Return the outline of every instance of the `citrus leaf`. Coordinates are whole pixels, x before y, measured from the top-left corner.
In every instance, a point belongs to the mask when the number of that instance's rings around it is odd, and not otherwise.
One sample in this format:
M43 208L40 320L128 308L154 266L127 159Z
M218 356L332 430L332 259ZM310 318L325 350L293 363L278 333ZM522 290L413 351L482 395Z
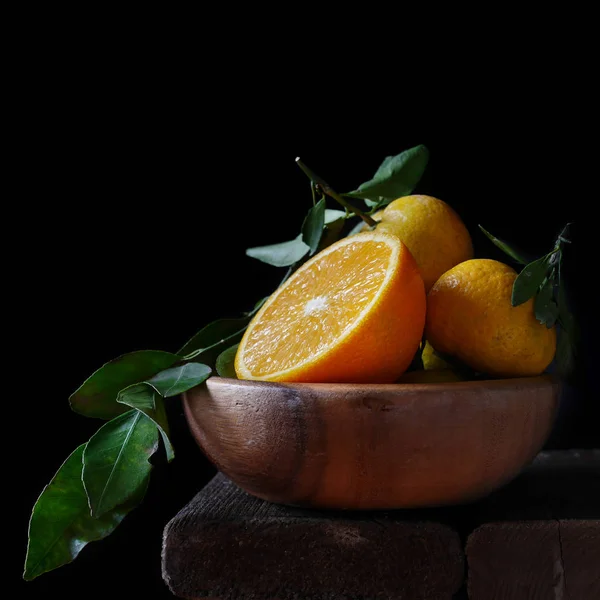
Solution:
M301 234L293 240L286 242L265 246L250 248L246 250L246 255L271 265L279 267L289 266L297 262L309 252L310 247L302 241L302 234Z
M219 376L229 378L237 378L234 365L235 358L239 344L236 344L220 354L216 362L216 369Z
M83 452L83 471L82 478L91 511L92 517L100 517L131 498L149 476L152 468L149 459L158 448L158 431L156 425L139 410L131 410L106 423L91 437Z
M373 200L367 199L364 200L366 204L370 209L369 214L372 214L381 208L390 203L393 199L387 199L383 197L379 197L377 200Z
M331 209L325 209L324 222L325 226L341 219L346 219L346 212L341 210Z
M189 363L165 370L159 373L146 382L150 385L164 397L172 397L188 390L204 382L211 375L211 369L207 365L199 363Z
M548 278L546 282L544 283L535 297L534 306L535 315L537 320L548 328L552 328L555 324L559 314L558 306L557 305L553 298L554 284L552 278Z
M116 402L118 402L135 409L141 412L154 422L160 433L164 443L166 457L168 462L172 461L175 455L169 436L169 428L163 399L149 383L136 384L125 389L120 392Z
M122 389L130 385L141 382L153 376L157 373L171 366L181 358L177 355L167 352L147 350L125 354L105 364L91 375L71 396L69 400L72 410L85 416L106 419L110 419L121 414L127 410L123 405L116 402L118 394Z
M76 449L65 461L49 483L44 489L34 505L29 525L27 554L25 562L24 579L29 581L43 574L73 561L88 543L102 539L111 534L129 512L143 499L148 483L147 478L141 485L131 502L119 506L97 519L90 515L87 496L82 481L82 457L86 443Z
M487 236L490 241L518 263L525 265L529 262L522 254L518 252L510 246L505 242L497 238L490 233L486 230L480 225L478 225L479 229Z
M345 223L346 222L344 216L337 219L326 224L318 249L319 252L326 248L339 239ZM335 211L339 213L343 211Z
M323 232L325 219L325 208L326 202L324 197L319 202L310 209L306 217L302 226L302 242L310 248L310 255L313 255L317 250ZM281 265L285 267L290 265Z
M191 338L177 353L187 360L191 360L189 355L195 355L194 358L201 358L203 363L212 364L220 352L229 345L238 342L241 338L251 318L251 314L245 317L237 319L219 319L207 325Z
M513 306L517 306L525 302L534 296L545 278L548 270L548 254L526 265L516 279L513 285L511 302Z
M420 181L429 160L429 151L423 144L405 151L398 155L386 157L376 172L372 179L360 185L358 189L343 195L351 197L365 199L370 207L379 203L383 205L403 196L409 195ZM380 202L381 197L384 201Z

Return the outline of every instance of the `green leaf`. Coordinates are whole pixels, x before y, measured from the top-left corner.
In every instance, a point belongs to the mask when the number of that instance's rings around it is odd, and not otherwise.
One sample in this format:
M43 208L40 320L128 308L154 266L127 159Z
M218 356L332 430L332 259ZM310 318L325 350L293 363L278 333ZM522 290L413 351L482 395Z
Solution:
M302 225L302 240L310 249L310 255L313 255L317 250L323 232L325 220L325 198L322 198L319 202L310 209ZM290 265L282 265L286 266Z
M388 203L396 199L410 194L418 184L426 168L429 158L429 151L423 144L405 151L398 155L386 157L376 172L372 179L360 185L358 189L345 195L351 197L368 200L367 205L373 206L379 203L381 198L385 199L382 204Z
M237 344L227 349L218 356L216 363L216 369L219 376L229 378L233 378L237 379L237 376L234 365L235 358L239 344Z
M318 248L319 252L328 247L340 238L344 226L346 221L342 216L336 220L331 221L326 225ZM335 211L339 213L343 211Z
M117 399L118 402L140 411L150 419L157 426L163 440L167 461L171 462L175 455L169 436L170 436L167 417L163 399L147 381L146 383L136 384L121 391Z
M82 444L70 455L44 489L34 505L29 525L27 553L25 563L24 579L29 581L44 573L71 562L88 543L105 538L118 526L123 519L142 499L147 487L148 479L144 481L131 502L119 506L97 519L91 516L85 491L82 481L82 456L86 445Z
M514 281L512 292L512 306L517 306L525 302L534 296L546 277L549 268L548 259L549 254L528 264L524 268Z
M207 365L199 363L189 363L165 370L159 373L146 382L153 387L164 397L170 397L175 396L192 388L204 382L211 375L211 369Z
M107 363L95 372L73 393L69 399L72 410L85 416L106 419L110 419L121 414L126 410L123 405L116 402L118 394L123 388L150 378L157 373L171 366L181 358L176 355L168 352L146 350L125 354Z
M534 305L535 316L540 323L545 325L549 329L553 327L558 317L559 313L558 307L553 298L554 287L553 278L548 278L544 284L543 284L535 298Z
M191 338L177 353L186 358L193 354L197 358L201 357L203 362L212 365L219 353L228 346L241 340L244 332L252 316L248 314L246 317L237 319L220 319L207 325Z
M503 251L517 262L524 265L530 262L521 254L508 245L507 243L497 238L490 233L486 230L479 224L479 229L486 235L491 242Z
M131 410L107 422L93 435L87 444L83 454L83 482L88 498L92 516L100 517L131 498L149 476L152 468L149 459L155 452L158 446L158 431L156 425L139 410Z
M324 224L327 225L332 223L341 219L346 219L346 212L341 210L331 209L325 209Z
M246 255L271 265L279 267L289 266L297 262L309 252L310 247L302 241L302 234L301 234L293 240L277 244L265 246L250 248L246 250Z
M370 209L369 214L371 215L378 211L379 209L384 207L394 199L387 199L383 197L379 197L379 198L375 200L371 200L367 199L364 200L366 204Z

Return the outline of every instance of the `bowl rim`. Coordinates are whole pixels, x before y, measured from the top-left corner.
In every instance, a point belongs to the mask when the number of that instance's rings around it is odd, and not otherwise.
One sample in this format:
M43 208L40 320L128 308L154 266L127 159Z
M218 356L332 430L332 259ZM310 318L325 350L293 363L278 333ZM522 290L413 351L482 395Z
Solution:
M275 389L279 387L305 389L334 389L341 392L355 390L399 391L404 390L409 391L432 391L444 389L462 390L482 389L494 389L517 388L521 390L525 388L556 386L561 385L561 380L556 374L544 373L536 376L474 380L447 382L423 383L330 383L294 382L251 380L223 377L215 374L210 376L205 383L213 382L222 385L228 385L254 388L262 388L269 387Z

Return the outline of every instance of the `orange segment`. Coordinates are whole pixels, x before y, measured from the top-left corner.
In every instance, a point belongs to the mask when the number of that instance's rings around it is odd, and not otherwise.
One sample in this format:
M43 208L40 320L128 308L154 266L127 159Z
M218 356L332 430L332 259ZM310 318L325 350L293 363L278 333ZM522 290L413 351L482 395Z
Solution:
M273 294L250 323L238 349L235 366L239 378L278 381L338 382L393 382L409 365L419 344L424 326L426 303L423 282L413 257L405 246L395 235L367 232L340 240L308 261Z

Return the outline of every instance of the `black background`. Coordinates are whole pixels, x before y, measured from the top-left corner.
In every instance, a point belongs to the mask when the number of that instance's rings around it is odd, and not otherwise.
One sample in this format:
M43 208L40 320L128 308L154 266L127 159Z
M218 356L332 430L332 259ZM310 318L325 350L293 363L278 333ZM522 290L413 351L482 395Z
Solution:
M478 223L535 255L547 251L566 221L575 221L567 261L572 303L583 330L580 357L561 424L550 444L554 447L598 446L595 411L589 389L595 355L592 296L586 293L592 259L588 207L592 197L589 184L592 165L585 148L590 141L584 116L554 105L551 122L522 98L509 107L493 96L472 98L460 111L440 112L434 101L418 111L396 95L380 95L375 106L366 107L356 96L351 107L342 94L312 92L306 99L298 96L299 83L264 88L264 81L249 69L233 85L196 76L154 79L134 61L113 69L94 68L41 79L36 89L45 101L30 97L23 107L27 121L17 153L25 168L21 182L24 216L29 222L19 274L22 303L26 393L18 396L24 412L22 478L15 574L24 560L28 516L37 496L67 455L94 432L99 423L74 414L68 408L67 397L97 367L122 353L147 348L173 351L205 324L220 316L236 316L274 288L282 273L244 256L244 248L294 238L311 203L308 182L293 161L298 155L338 191L348 191L370 177L384 157L424 142L431 151L431 163L417 191L441 197L458 211L472 233L477 257L503 258L477 230ZM40 597L52 593L62 598L125 597L170 598L160 576L161 535L165 524L215 472L188 435L178 398L168 407L177 457L170 466L158 460L146 500L108 539L85 547L76 562L22 586L18 597Z

